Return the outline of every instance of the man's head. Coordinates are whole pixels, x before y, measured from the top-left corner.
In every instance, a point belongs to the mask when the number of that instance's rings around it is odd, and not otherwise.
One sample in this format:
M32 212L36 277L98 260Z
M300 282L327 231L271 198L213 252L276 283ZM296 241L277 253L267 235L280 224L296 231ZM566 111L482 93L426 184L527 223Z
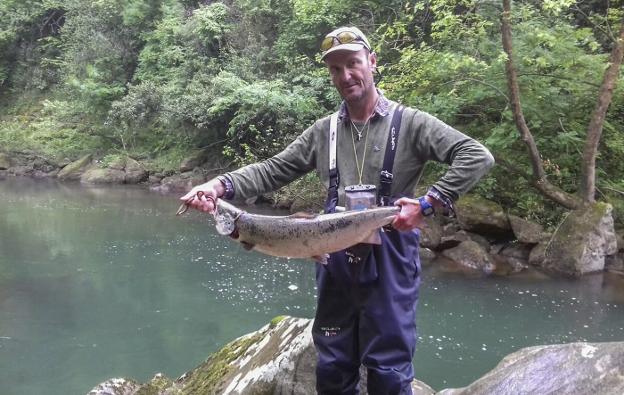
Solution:
M373 73L376 67L376 56L364 34L358 29L354 27L341 27L326 35L321 44L322 58L327 66L333 83L344 100L351 104L355 104L376 95Z
M368 49L368 52L372 52L372 50L369 42L365 35L357 27L341 27L331 32L326 35L321 44L321 60L325 60L326 56L336 51L350 51L357 52L364 48Z

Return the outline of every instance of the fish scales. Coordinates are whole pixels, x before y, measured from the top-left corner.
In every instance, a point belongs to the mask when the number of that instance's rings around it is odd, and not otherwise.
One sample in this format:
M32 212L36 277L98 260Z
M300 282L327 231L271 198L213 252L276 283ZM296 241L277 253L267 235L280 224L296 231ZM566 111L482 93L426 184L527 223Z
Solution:
M295 216L271 216L251 214L243 211L226 202L218 200L215 216L219 233L231 235L245 246L266 254L283 257L304 258L322 255L344 249L364 241L374 232L381 227L390 223L399 211L399 207L386 207L319 215L309 218L303 218Z

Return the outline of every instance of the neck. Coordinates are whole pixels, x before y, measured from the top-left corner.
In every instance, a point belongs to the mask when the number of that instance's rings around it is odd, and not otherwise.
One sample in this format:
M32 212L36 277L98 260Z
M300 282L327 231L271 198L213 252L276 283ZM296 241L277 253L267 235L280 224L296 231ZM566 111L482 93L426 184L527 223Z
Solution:
M373 89L372 94L366 95L360 100L354 103L347 102L347 107L349 111L349 115L352 121L357 122L366 122L370 118L374 111L378 101L379 95L376 89Z

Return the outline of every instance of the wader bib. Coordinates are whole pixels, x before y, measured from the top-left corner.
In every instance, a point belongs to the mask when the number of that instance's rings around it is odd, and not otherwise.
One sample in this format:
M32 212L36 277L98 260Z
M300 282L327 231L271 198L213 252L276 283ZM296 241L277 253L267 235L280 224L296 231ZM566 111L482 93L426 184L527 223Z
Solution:
M318 353L317 374L317 390L319 394L359 394L359 368L362 363L368 370L368 391L371 395L394 394L412 394L411 385L414 376L412 362L416 341L416 307L418 296L420 265L418 253L418 231L399 232L391 229L381 233L382 245L373 245L369 255L357 263L350 260L344 250L331 254L326 265L317 265L316 275L318 294L317 309L313 330L313 338ZM390 195L393 176L392 171L400 127L403 107L398 105L394 112L385 152L383 168L380 174L378 205L391 205L394 201ZM336 164L337 114L333 114L330 123L330 142L329 146L330 178L328 195L325 207L325 213L334 212L338 201L339 175Z

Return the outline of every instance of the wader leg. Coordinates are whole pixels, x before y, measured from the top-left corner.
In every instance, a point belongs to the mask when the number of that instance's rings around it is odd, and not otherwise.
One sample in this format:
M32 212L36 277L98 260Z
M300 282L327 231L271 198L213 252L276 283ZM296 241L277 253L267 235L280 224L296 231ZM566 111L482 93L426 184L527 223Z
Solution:
M368 393L377 395L392 394L412 394L411 385L414 375L412 362L416 343L416 309L420 279L420 264L418 256L418 234L414 232L405 232L391 231L381 235L386 239L381 246L375 247L373 257L377 262L379 274L378 281L368 288L367 301L361 312L359 337L361 352L361 360L368 372Z
M318 354L316 374L317 382L316 387L319 395L345 395L358 394L359 375L358 330L358 312L351 299L348 288L344 281L338 281L326 266L317 265L317 284L318 294L317 311L312 331L314 343ZM346 264L337 261L343 253L331 255L329 265Z

